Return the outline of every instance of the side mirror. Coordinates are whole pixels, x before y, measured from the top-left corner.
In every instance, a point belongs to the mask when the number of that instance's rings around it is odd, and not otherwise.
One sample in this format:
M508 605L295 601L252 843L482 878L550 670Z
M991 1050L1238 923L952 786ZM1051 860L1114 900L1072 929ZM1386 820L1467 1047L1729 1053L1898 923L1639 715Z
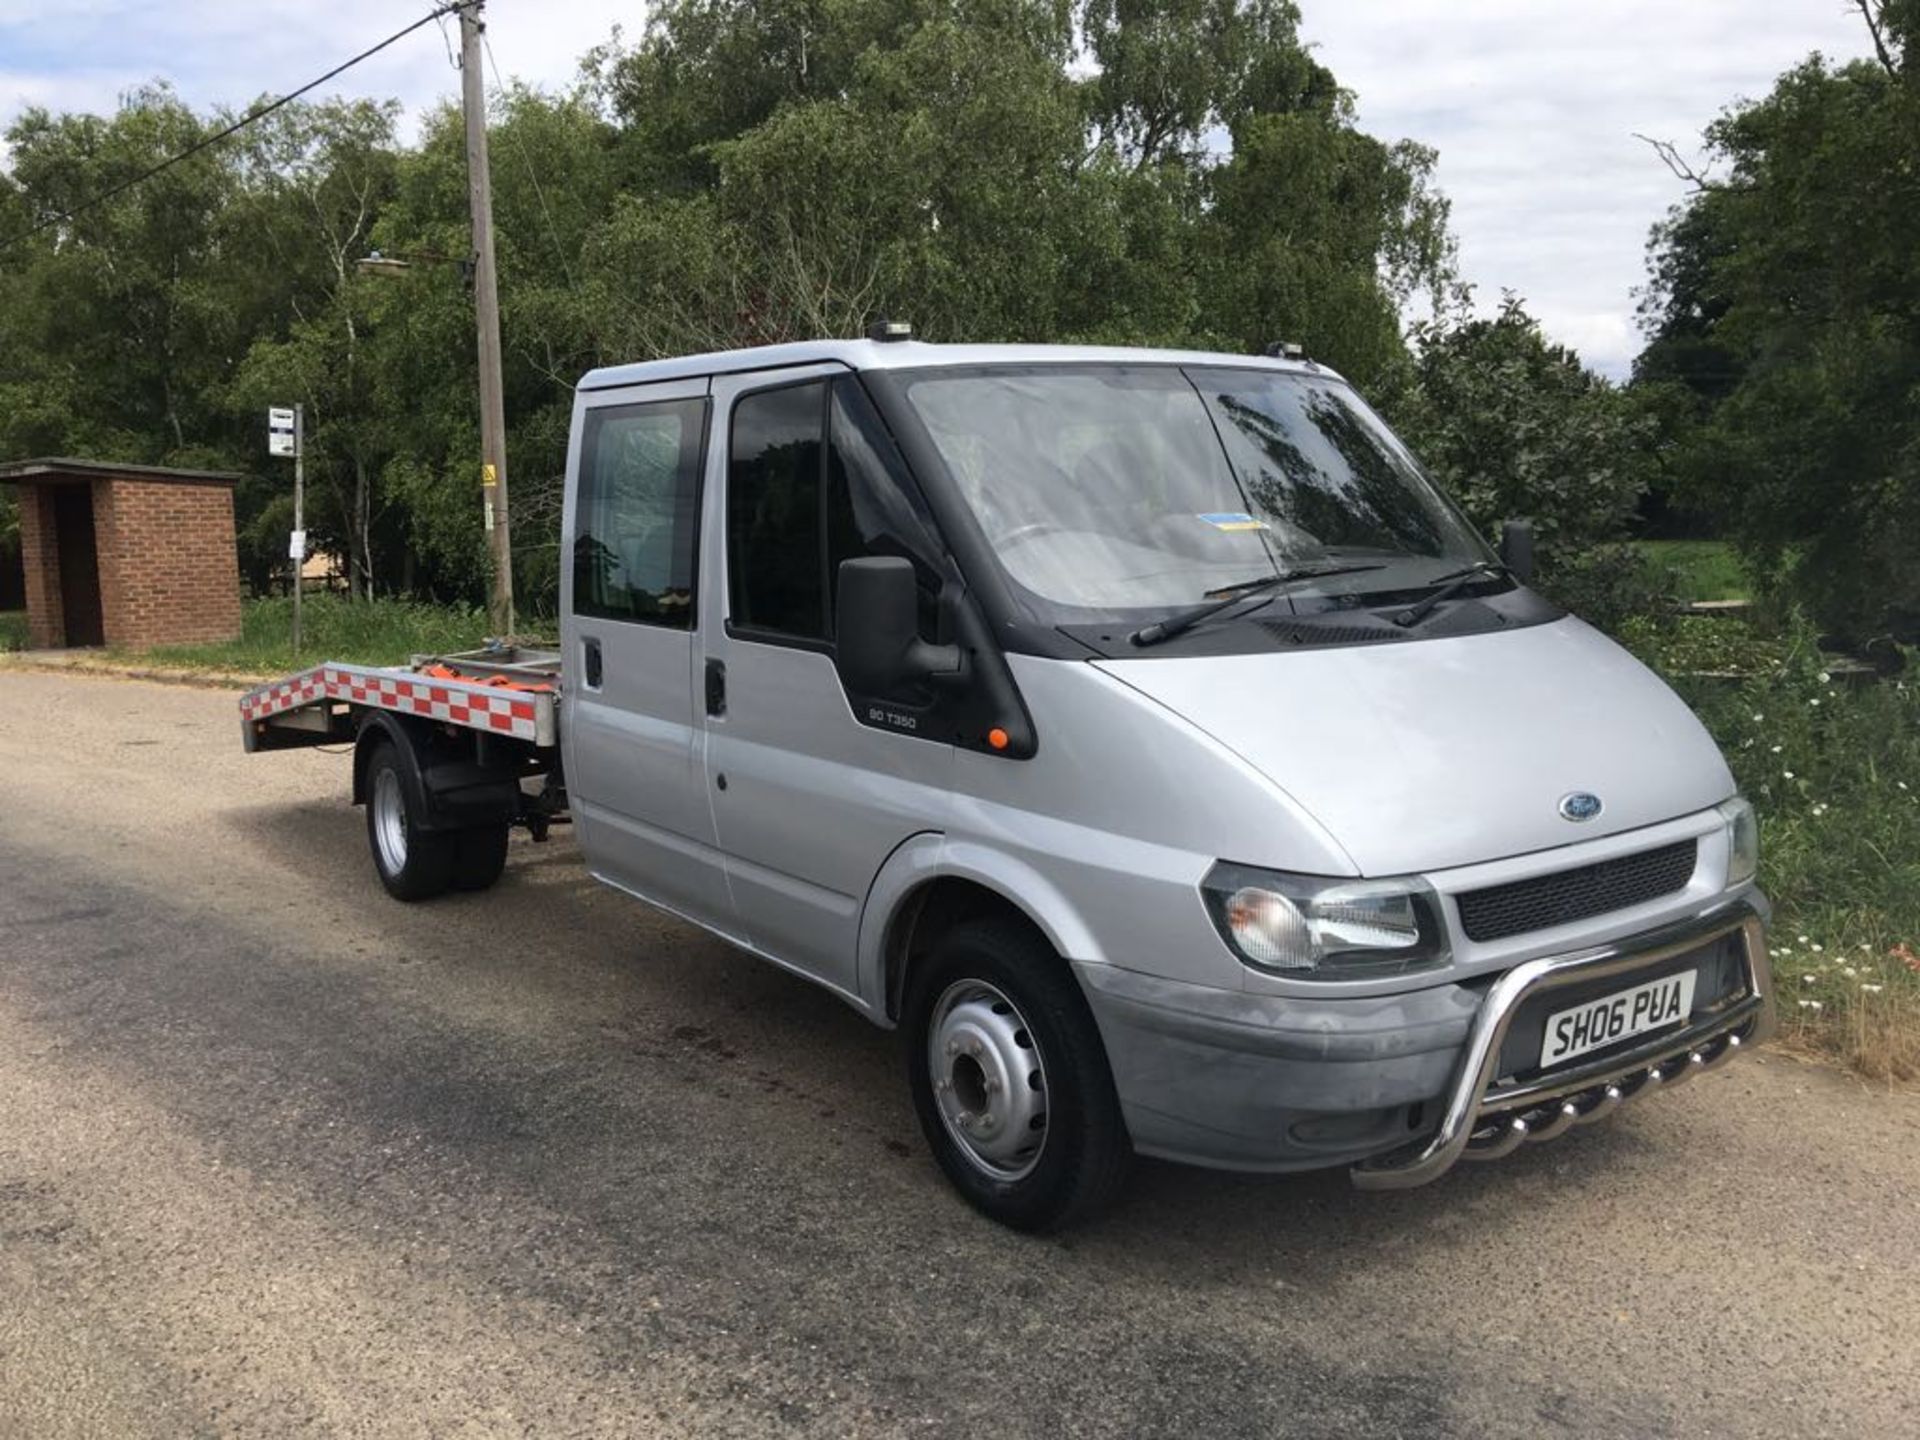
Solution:
M961 662L959 647L928 644L919 637L917 588L913 563L900 557L864 557L842 561L838 569L836 596L836 649L838 665L851 691L880 697L908 684L937 676L958 674Z
M1522 583L1530 582L1534 573L1534 535L1532 522L1522 519L1509 519L1503 524L1499 550L1501 561L1515 578Z

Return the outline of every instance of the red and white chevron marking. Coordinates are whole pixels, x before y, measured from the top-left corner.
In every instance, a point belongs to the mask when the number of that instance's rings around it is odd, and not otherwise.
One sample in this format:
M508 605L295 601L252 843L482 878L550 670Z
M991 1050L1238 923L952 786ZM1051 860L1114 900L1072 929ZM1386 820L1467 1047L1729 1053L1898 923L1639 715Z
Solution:
M240 702L243 719L252 722L323 700L344 701L495 732L538 743L541 696L445 679L409 678L390 673L327 664L248 693Z

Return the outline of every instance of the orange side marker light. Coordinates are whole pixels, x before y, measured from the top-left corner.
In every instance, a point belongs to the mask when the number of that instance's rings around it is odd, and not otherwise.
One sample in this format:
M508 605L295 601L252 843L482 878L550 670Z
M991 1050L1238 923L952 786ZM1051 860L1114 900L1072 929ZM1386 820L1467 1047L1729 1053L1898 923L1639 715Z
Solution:
M987 739L990 746L996 751L1005 750L1010 743L1010 737L1004 729L999 727L994 727L988 733Z

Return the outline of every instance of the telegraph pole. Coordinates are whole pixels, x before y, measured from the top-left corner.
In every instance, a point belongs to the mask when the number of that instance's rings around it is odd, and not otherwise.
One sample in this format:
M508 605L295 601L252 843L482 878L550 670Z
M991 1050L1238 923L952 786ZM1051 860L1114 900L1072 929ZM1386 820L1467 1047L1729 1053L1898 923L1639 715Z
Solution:
M481 46L483 0L475 0L459 9L464 116L474 258L474 290L478 343L483 506L493 568L489 607L489 626L498 638L509 638L515 629L499 311Z

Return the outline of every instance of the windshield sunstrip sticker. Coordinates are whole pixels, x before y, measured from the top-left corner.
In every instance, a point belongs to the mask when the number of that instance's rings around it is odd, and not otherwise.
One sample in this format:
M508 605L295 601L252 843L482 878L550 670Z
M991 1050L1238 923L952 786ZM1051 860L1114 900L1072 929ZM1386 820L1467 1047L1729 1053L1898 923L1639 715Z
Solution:
M1219 530L1230 532L1261 531L1269 528L1266 522L1244 512L1216 512L1197 514L1197 519Z

